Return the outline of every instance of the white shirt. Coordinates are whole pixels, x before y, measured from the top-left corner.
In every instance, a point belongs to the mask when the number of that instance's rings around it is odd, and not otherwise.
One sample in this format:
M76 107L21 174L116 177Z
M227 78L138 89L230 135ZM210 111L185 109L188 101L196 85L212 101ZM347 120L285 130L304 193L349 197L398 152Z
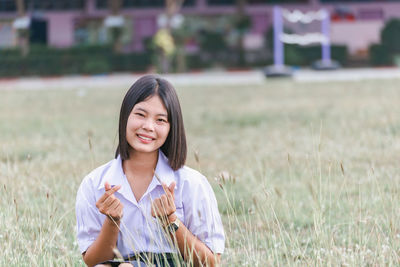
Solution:
M85 252L96 239L100 232L103 223L106 217L97 210L96 201L104 194L104 184L106 180L112 185L122 185L115 195L123 204L123 217L121 221L117 244L117 248L123 256L139 252L152 252L156 253L169 252L177 252L176 248L168 241L159 222L151 214L151 204L154 199L160 197L164 192L162 186L155 177L140 200L137 202L122 168L122 161L119 157L95 169L84 178L78 190L76 201L77 235L78 242L81 253ZM176 181L175 196L176 215L179 219L189 230L195 236L204 243L215 253L222 253L224 249L225 237L216 199L213 190L205 177L198 172L186 166L176 171L172 170L165 155L160 150L156 170L158 176L168 186L172 181Z

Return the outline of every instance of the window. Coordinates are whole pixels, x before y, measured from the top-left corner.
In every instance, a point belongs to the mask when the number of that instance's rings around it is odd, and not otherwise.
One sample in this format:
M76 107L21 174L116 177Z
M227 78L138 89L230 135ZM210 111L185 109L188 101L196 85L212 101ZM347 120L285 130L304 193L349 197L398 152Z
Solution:
M83 9L85 5L85 0L24 0L25 8L26 11L47 10L70 10ZM14 0L0 0L0 12L17 12L16 1Z
M15 12L16 10L15 0L0 0L0 12Z
M400 0L320 0L321 3L346 3L351 2L366 3L381 2L379 3L386 2L400 2Z
M107 30L104 26L104 19L76 19L74 29L75 44L103 44L107 43Z
M85 0L25 0L25 4L26 10L70 10L83 9L85 5Z
M122 2L122 7L125 8L135 8L133 7L140 8L157 8L157 7L161 8L165 7L165 0L121 0ZM106 9L108 0L97 0L96 3L96 7L99 9ZM197 0L185 0L183 6L194 6L196 1Z
M13 22L11 21L1 21L0 19L0 37L1 35L0 42L0 48L13 47L17 43L17 39L16 33L13 28L12 25Z
M247 2L250 4L300 4L304 3L305 4L309 3L309 0L248 0Z
M310 0L247 0L247 4L293 4L299 4L303 3L305 4L309 3ZM237 0L207 0L208 5L214 6L223 5L236 5Z

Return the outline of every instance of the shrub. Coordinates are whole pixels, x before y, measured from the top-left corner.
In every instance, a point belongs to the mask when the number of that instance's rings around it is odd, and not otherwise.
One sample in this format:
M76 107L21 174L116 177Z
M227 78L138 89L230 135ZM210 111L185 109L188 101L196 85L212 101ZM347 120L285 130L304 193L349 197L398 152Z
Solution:
M392 53L400 53L400 19L390 19L385 25L381 32L381 43Z
M26 57L22 57L19 49L12 49L0 50L0 77L12 77L28 75L41 76L63 75L70 74L90 74L105 73L115 71L146 71L150 65L150 56L148 52L119 54L114 54L111 47L107 46L97 46L78 46L65 49L58 49L42 46L32 46L29 53Z
M102 58L104 59L87 60L89 61L84 62L81 71L82 69L82 73L89 74L97 74L106 73L110 72L111 68L109 63L106 59Z
M377 66L391 65L392 61L390 53L388 49L388 48L383 45L379 44L374 44L369 47L369 60L372 65Z
M374 44L369 47L369 55L370 61L372 65L393 65L394 59L400 52L400 19L390 19L385 25L381 32L381 44Z

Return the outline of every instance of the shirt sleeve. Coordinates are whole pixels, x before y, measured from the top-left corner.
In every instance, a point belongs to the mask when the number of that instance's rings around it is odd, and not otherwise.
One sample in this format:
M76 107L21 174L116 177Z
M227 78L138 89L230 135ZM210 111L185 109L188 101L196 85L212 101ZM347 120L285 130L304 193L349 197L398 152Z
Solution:
M220 215L218 209L217 201L212 188L205 177L201 175L195 175L198 177L191 177L192 181L188 180L186 187L190 188L183 188L183 198L185 225L191 232L193 234L209 247L214 253L223 253L225 244L225 238L224 231Z
M79 247L81 253L84 253L88 248L96 239L100 232L102 225L101 221L102 215L98 210L96 206L96 198L94 193L94 189L89 180L87 176L83 181L78 190L76 200L76 217L77 223L76 227L77 235L77 240Z

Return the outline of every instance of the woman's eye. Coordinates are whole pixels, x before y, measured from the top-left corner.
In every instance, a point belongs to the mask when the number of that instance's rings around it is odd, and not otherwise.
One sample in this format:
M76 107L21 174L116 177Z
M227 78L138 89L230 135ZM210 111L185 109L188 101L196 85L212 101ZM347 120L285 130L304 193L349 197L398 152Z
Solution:
M139 116L144 117L144 114L140 113L135 113L135 115Z
M157 121L160 122L165 123L168 122L164 119L158 119Z

